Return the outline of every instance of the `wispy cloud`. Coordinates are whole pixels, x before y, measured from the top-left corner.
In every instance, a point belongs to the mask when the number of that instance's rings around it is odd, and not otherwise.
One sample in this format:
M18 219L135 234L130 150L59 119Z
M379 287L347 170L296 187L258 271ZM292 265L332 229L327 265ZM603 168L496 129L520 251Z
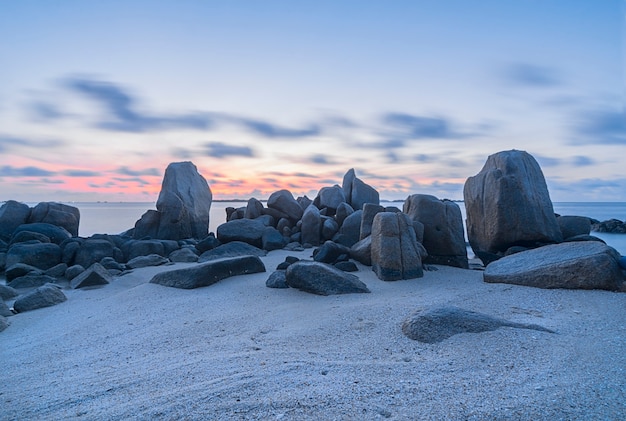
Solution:
M61 173L61 174L66 176L73 177L98 177L102 175L100 172L93 171L87 170L66 170L62 172Z
M549 88L561 85L563 84L563 79L559 72L554 68L526 63L514 63L504 68L501 75L506 83L515 86L529 88Z
M219 142L210 142L205 145L206 151L206 155L214 157L221 158L233 156L250 157L254 157L255 154L251 147L243 146L231 145Z
M0 177L46 177L55 175L55 173L51 171L47 170L43 168L31 166L24 167L2 166L0 169Z
M585 144L626 145L626 112L619 110L614 110L606 108L587 111L579 115L571 125L574 133L574 137L572 144L578 145Z
M161 172L156 168L148 168L136 170L125 166L121 166L112 172L122 175L131 176L160 176Z
M62 141L53 139L31 139L23 137L18 137L0 134L0 152L7 152L10 150L21 147L35 148L42 149L55 148L64 144Z
M317 124L311 124L303 128L292 128L282 127L267 121L242 117L231 115L222 115L221 117L226 121L230 122L243 127L248 130L258 135L268 138L276 139L281 138L302 138L315 136L321 134L321 127Z
M452 129L450 119L439 117L427 117L402 113L387 113L382 116L382 120L385 125L390 128L399 131L399 134L409 139L456 139L469 136L467 133L462 133Z

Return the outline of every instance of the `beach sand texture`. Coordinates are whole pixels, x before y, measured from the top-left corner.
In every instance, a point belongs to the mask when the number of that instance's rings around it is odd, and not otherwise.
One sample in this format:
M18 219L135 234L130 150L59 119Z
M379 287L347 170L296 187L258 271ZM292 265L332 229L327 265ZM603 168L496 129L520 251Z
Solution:
M553 420L558 419L624 419L626 415L626 294L603 291L547 290L512 285L483 283L482 272L441 266L418 279L389 282L379 281L369 267L360 265L357 274L372 293L320 297L293 289L268 289L264 282L287 254L309 259L312 249L303 252L273 251L263 258L268 273L232 277L205 288L182 290L148 283L154 274L187 264L139 269L97 289L65 290L68 302L10 317L11 324L0 336L0 360L3 368L0 389L0 420L87 419L193 420L206 419L309 419L313 420L392 419L404 420L483 419ZM458 334L439 343L429 344L411 340L401 333L402 322L416 310L439 306L453 306L513 321L540 325L557 333L504 327L490 332Z

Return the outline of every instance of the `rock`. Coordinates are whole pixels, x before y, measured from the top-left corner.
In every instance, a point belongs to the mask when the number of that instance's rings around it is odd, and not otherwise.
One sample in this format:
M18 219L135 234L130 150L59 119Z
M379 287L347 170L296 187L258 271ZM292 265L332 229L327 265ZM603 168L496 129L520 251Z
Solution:
M350 249L349 254L351 258L363 264L368 266L372 266L371 252L372 246L372 239L371 235L354 244Z
M205 179L199 174L195 165L191 162L177 162L169 164L165 172L160 193L156 205L157 213L149 211L135 225L135 239L143 238L147 234L154 238L160 239L179 240L189 238L202 239L206 237L208 232L210 207L212 203L212 194L209 186Z
M380 280L388 281L423 277L422 254L421 246L417 241L412 223L408 216L402 213L381 212L376 215L374 219L371 238L371 252L372 268Z
M468 239L476 255L482 259L483 254L500 255L510 247L516 245L533 247L537 245L562 242L562 238L542 171L533 157L524 151L510 150L489 156L484 166L478 174L467 179L464 188L464 195L467 218ZM486 265L490 262L483 260Z
M270 226L266 226L263 232L262 237L262 249L268 251L277 250L283 248L285 244L285 240L279 231L274 228Z
M0 316L0 332L4 331L9 325L9 323L7 319L3 316Z
M106 269L110 271L110 270L121 271L119 272L126 270L126 266L125 265L118 262L114 259L110 257L104 257L99 263Z
M350 251L348 247L336 243L332 241L326 241L322 246L317 249L314 255L314 261L323 263L334 264L343 255L349 255Z
M18 243L31 242L34 240L41 243L49 243L52 241L48 237L43 234L35 232L27 231L19 231L16 235L12 236L9 245L12 245Z
M282 289L289 288L286 282L286 277L285 270L276 270L270 275L266 281L266 286L269 288L277 288Z
M114 258L115 254L115 248L113 244L107 240L93 239L86 239L76 252L74 259L72 263L80 265L84 267L88 267L95 263L100 262L103 258L108 257Z
M94 263L82 273L70 280L70 286L74 289L93 286L104 285L109 284L112 280L112 278L108 271L103 266L98 263Z
M385 208L379 205L371 203L366 203L363 207L363 211L361 220L360 231L360 236L359 241L371 235L373 221L376 214L385 211Z
M169 260L173 262L181 263L190 262L198 262L198 255L194 251L189 248L182 248L173 252L169 256Z
M45 236L50 239L50 241L58 245L71 238L71 235L65 228L46 223L27 223L17 227L13 234L14 236L23 231L27 231L39 233Z
M123 251L127 261L140 256L146 256L152 254L157 254L161 256L165 256L166 254L165 248L162 242L156 239L150 240L132 240L127 242L123 247L124 247Z
M307 243L317 247L320 243L322 227L322 222L319 210L313 203L307 207L302 216L301 235L301 239L302 243Z
M32 209L30 215L28 222L31 223L46 223L63 228L69 232L74 237L78 236L80 217L80 212L78 208L69 205L53 202L41 202Z
M611 233L620 233L618 234L626 233L626 223L623 222L617 219L611 219L606 221L598 222L594 222L592 226L592 230L596 232Z
M403 210L413 221L417 221L423 224L424 230L422 244L429 254L423 263L447 265L467 269L469 268L462 216L460 208L457 203L449 200L440 200L434 196L423 194L416 194L408 197L404 203Z
M0 206L0 239L8 242L16 229L21 225L26 224L30 215L31 210L28 205L13 200L9 200Z
M76 254L82 245L83 241L84 240L76 238L72 238L67 240L62 243L62 254L61 261L69 265L73 264Z
M346 202L346 198L347 199L343 190L340 186L336 185L331 187L322 187L319 191L316 197L313 202L318 209L328 209L328 215L330 216L335 215L336 211L340 204Z
M9 308L5 302L0 300L0 317L10 317L14 315L14 314Z
M345 272L354 272L358 271L358 268L354 262L346 261L342 261L335 263L333 266L338 269Z
M9 284L12 288L19 289L38 287L48 283L55 283L57 279L47 275L36 273L30 273L23 276L14 279Z
M258 200L254 198L250 198L247 203L244 214L244 218L249 219L255 219L263 215L263 211L264 207L262 203Z
M623 276L619 267L620 254L612 248L599 242L568 242L538 248L510 255L489 264L483 273L484 281L491 283L504 283L544 288L591 289L619 290L623 281Z
M66 263L60 263L45 271L44 274L51 277L56 278L63 278L68 267Z
M233 276L254 273L265 272L265 268L262 262L258 256L252 256L248 255L211 261L201 264L185 268L162 272L154 276L149 283L153 283L176 288L190 289L212 285L220 280Z
M367 203L379 204L379 195L377 191L358 178L356 176L354 169L350 169L343 177L342 188L347 201L353 209L357 210L362 209L364 204Z
M354 209L347 203L343 202L345 203L341 203L337 209L335 216L335 220L340 228L346 218L353 213L354 213Z
M170 261L164 257L157 254L152 254L145 256L138 256L128 261L127 265L130 269L134 269L153 266L159 266L167 263Z
M9 300L18 296L19 292L15 290L15 289L11 287L6 285L0 284L0 299L3 301Z
M22 263L36 267L43 270L49 269L61 262L61 249L57 244L51 243L37 243L33 244L23 243L18 243L10 247L7 253L6 266L9 267L18 263Z
M360 232L361 222L363 211L361 210L357 210L345 218L339 230L339 234L341 235L341 239L338 242L348 247L350 247L360 240Z
M268 252L243 242L235 241L220 246L206 252L201 255L198 260L198 263L201 263L217 259L229 257L237 257L246 255L261 256L265 256Z
M339 225L337 223L334 219L327 217L323 219L322 225L322 229L321 242L326 241L332 239L337 233L339 229Z
M626 270L626 256L621 256L618 262L618 263L621 269Z
M279 191L272 193L268 199L267 203L267 207L278 211L287 216L287 218L294 222L300 220L303 214L303 210L299 203L294 198L292 194L287 190L279 190Z
M5 275L7 282L10 282L16 278L26 275L30 273L40 275L44 272L40 269L30 265L22 263L16 263L6 268Z
M550 333L555 332L538 325L512 322L502 319L483 314L454 307L442 307L424 311L418 311L406 319L402 325L402 332L411 339L426 343L437 343L461 333L478 333L496 330L501 327L506 327L535 330Z
M79 265L74 265L67 268L65 275L66 279L70 280L70 281L82 273L85 272L85 268L83 266Z
M33 291L18 298L13 305L14 310L19 313L55 305L63 302L67 300L66 296L57 286L50 284L41 286Z
M198 251L201 254L207 251L215 248L222 244L221 243L212 232L209 235L195 245L195 247Z
M591 231L591 222L588 217L576 216L557 216L557 222L561 231L563 239L567 239L573 237L581 235L589 235Z
M217 231L217 239L222 243L228 243L234 241L239 241L244 242L258 248L263 248L262 238L266 227L261 221L254 219L237 219L225 223L218 226Z
M331 295L353 293L368 293L370 292L366 285L355 276L341 271L330 265L324 263L299 261L289 266L286 271L286 282L288 286L307 292L319 295Z

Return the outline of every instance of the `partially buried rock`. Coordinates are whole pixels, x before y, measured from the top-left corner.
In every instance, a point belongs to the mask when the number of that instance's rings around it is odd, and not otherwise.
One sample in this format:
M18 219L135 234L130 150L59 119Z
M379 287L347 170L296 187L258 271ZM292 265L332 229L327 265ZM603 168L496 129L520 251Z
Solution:
M86 270L71 280L70 285L74 289L93 286L103 285L107 284L111 282L112 278L108 271L104 267L98 263L95 263Z
M315 262L308 262L300 261L289 266L286 271L286 282L288 286L319 295L331 295L353 293L370 293L369 289L357 276L343 272L336 268L327 264Z
M184 247L180 249L173 252L169 255L169 259L173 262L178 262L176 263L183 262L181 263L190 262L198 262L198 255L194 251L189 248Z
M427 311L418 311L405 320L402 325L402 332L411 339L426 343L437 343L449 338L454 335L462 333L478 333L496 330L501 327L506 327L536 330L551 333L555 332L538 325L512 322L487 315L455 307L443 307L434 309Z
M147 256L139 256L134 258L127 262L127 266L132 269L134 269L153 266L157 266L165 264L169 262L168 259L157 254L152 254Z
M14 310L18 313L37 309L52 306L63 302L67 300L66 296L63 293L56 285L46 284L27 294L18 298L13 305Z
M29 288L42 286L48 283L52 283L56 282L56 278L47 275L35 273L30 273L23 276L13 279L10 283L10 287L18 289Z
M241 257L228 258L216 260L193 266L159 273L152 278L150 283L171 287L186 289L190 289L208 286L228 277L254 273L265 272L265 267L258 256L239 256Z
M624 279L619 266L620 255L616 250L602 243L593 241L584 242L570 242L546 246L510 255L489 264L483 273L484 281L491 283L504 283L544 288L590 289L619 290Z
M266 281L266 286L269 288L273 288L284 289L289 287L286 282L286 277L285 270L276 270L270 275Z
M4 331L9 325L9 323L7 319L3 316L0 316L0 332Z
M201 263L227 257L237 257L245 255L261 256L265 256L267 252L258 248L243 242L236 241L221 245L200 255L198 262Z
M13 315L13 312L12 312L4 301L0 300L0 316L5 317L9 317Z
M4 301L5 300L9 300L18 296L20 294L15 289L9 286L4 285L0 284L0 299Z

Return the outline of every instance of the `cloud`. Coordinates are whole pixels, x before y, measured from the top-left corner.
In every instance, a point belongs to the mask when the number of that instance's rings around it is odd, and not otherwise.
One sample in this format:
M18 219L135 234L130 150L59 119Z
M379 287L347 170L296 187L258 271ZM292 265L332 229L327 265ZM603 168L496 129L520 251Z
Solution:
M572 164L577 167L587 166L594 165L595 161L592 159L586 156L574 156L572 160Z
M52 176L56 174L51 171L42 168L31 166L24 167L2 166L0 169L0 176L7 177L43 177Z
M337 163L333 158L329 156L324 154L315 154L309 158L308 161L309 162L316 164L323 165L332 165Z
M626 145L626 112L622 111L606 109L599 109L586 112L578 117L572 125L574 133L574 139L571 143L576 145L589 144L620 145Z
M156 168L148 168L144 169L136 170L131 169L125 166L123 166L113 171L116 172L115 173L128 176L160 176L161 172Z
M508 66L503 70L502 75L504 79L508 84L520 87L541 88L548 88L561 85L563 82L561 76L557 70L549 67L541 66L525 63L516 63Z
M131 132L144 132L169 129L184 129L205 130L211 127L213 122L209 115L197 113L176 115L149 115L143 114L136 110L136 99L128 92L118 85L109 82L77 78L70 78L63 84L68 88L100 104L107 113L95 126L105 130Z
M542 168L543 167L553 167L561 165L561 160L557 158L548 157L535 154L533 154L533 156Z
M392 128L402 130L405 135L409 138L414 139L435 138L439 139L446 138L457 138L461 135L453 131L450 127L450 123L447 119L430 117L425 117L402 113L386 113L381 117L384 123Z
M213 142L205 144L206 150L206 154L210 156L220 158L232 156L252 157L256 156L254 152L251 148L246 146L242 146L230 145L219 142Z
M31 139L0 134L0 152L6 152L17 147L25 147L42 149L43 148L54 148L63 145L63 142L58 140L52 139L42 139L44 140Z
M282 127L269 122L265 121L234 116L224 116L224 118L258 135L268 138L301 138L315 136L320 134L321 130L320 126L316 124L312 124L304 128L297 128L297 129Z
M143 186L143 185L147 185L152 184L147 181L139 177L113 177L113 181L114 180L124 183L130 183L128 182L137 183Z
M97 177L102 175L101 173L93 171L87 170L66 170L61 173L61 174L66 176L73 177Z
M29 111L30 113L36 121L50 121L57 120L65 116L59 109L59 108L52 104L47 102L35 102L29 105Z

